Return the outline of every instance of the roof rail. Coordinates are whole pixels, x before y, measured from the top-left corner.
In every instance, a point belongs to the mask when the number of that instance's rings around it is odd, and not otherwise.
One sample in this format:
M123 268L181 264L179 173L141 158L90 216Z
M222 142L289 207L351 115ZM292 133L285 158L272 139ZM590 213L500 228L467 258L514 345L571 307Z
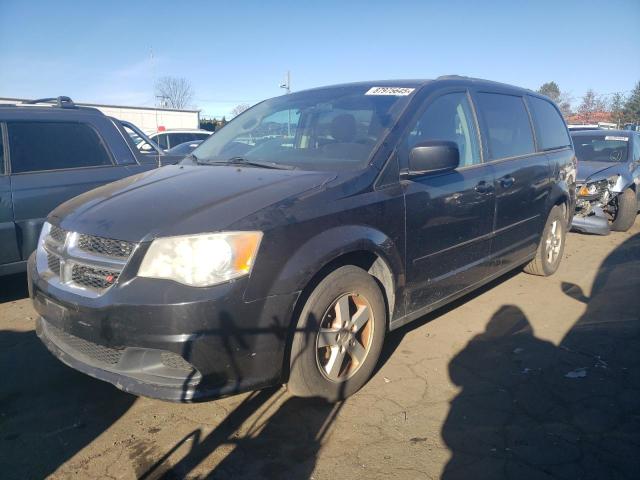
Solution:
M41 103L46 103L55 102L56 106L60 108L77 108L77 107L70 97L66 96L60 96L56 97L51 97L32 100L23 101L22 104L29 104L29 105Z

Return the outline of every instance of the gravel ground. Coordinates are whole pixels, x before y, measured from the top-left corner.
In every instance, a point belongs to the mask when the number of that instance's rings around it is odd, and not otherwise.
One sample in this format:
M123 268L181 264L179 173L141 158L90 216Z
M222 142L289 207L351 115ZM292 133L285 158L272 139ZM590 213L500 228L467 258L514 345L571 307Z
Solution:
M51 478L311 478L315 479L390 478L453 478L576 479L636 478L640 469L640 217L631 231L603 237L569 234L561 269L551 278L538 278L519 272L503 277L489 286L388 336L379 371L357 395L336 405L290 397L282 387L197 405L179 405L132 396L62 365L45 350L34 333L35 314L27 297L24 275L0 279L0 476L6 479Z

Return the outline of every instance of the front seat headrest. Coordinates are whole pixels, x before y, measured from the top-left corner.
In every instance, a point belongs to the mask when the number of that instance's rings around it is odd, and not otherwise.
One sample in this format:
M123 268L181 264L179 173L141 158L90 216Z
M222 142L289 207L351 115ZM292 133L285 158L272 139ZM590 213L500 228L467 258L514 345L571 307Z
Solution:
M346 143L352 142L355 138L356 134L356 122L354 116L350 114L342 114L337 116L332 120L330 133L337 142Z

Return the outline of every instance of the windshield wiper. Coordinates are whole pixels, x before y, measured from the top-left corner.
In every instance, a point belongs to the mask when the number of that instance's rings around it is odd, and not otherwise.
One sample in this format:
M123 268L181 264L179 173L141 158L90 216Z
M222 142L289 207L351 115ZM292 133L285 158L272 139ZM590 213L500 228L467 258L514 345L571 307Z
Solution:
M290 165L283 164L279 164L274 162L265 162L250 160L244 157L237 156L229 159L225 161L203 161L198 163L210 165L232 165L249 166L253 167L273 169L290 170L296 169L297 167Z

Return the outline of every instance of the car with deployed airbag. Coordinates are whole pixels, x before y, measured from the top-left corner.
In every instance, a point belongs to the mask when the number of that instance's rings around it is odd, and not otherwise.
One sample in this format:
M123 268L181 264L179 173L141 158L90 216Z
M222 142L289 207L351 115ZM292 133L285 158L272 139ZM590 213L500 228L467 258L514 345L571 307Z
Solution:
M195 149L181 164L143 173L98 188L60 205L48 217L29 265L29 292L38 313L37 334L50 351L65 364L134 394L175 401L193 402L283 383L295 395L340 400L362 388L374 370L387 332L408 323L517 268L542 276L552 275L560 264L575 197L575 156L568 130L555 103L532 91L488 81L454 76L434 80L367 82L312 89L266 100L245 111Z

